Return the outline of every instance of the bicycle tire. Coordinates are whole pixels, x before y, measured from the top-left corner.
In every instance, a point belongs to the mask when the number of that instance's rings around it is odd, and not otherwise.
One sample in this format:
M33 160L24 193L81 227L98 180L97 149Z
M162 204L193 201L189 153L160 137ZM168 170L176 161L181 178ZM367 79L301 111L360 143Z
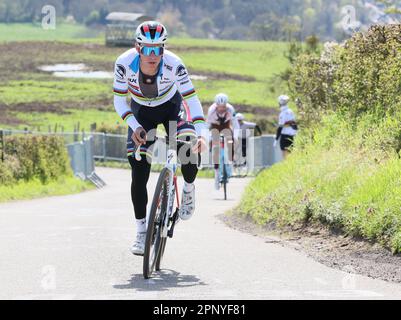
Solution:
M165 167L160 173L156 187L148 219L148 225L145 244L145 248L143 264L143 274L145 279L149 279L154 269L160 253L160 250L163 244L163 238L161 238L161 229L160 227L155 231L155 223L159 223L164 220L167 208L167 201L168 193L167 195L168 180L171 172ZM159 217L157 217L159 205L160 203L160 212ZM152 252L152 247L154 248Z
M227 165L223 164L223 180L224 196L224 200L227 200L227 173L226 166Z
M158 257L156 261L155 269L156 271L160 271L161 263L164 253L167 240L167 238L163 238L162 241L160 251Z

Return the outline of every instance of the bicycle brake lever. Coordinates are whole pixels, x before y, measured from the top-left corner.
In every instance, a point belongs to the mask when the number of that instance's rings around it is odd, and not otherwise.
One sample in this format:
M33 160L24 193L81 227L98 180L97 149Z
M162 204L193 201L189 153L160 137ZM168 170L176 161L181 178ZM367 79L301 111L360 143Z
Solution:
M137 161L141 161L140 148L140 146L138 146L135 152L135 158Z
M135 158L137 161L141 161L140 149L140 145L138 146L137 147L135 153ZM143 139L145 137L145 133L143 132L144 131L140 132L140 137Z

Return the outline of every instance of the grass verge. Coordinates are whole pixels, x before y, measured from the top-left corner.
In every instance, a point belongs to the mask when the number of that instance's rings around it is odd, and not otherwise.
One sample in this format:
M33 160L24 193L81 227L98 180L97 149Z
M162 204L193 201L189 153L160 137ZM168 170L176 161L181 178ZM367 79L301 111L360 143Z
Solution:
M400 123L393 119L373 120L367 116L359 120L357 124L351 124L348 119L343 119L337 115L326 118L322 126L313 132L312 139L309 134L305 133L297 139L297 147L287 160L274 166L270 169L263 171L247 188L239 206L235 210L242 215L249 216L260 225L274 223L279 227L297 227L314 222L320 223L343 230L348 234L377 242L397 253L401 251L401 163L400 154L387 146L396 141Z
M95 187L92 183L83 181L77 178L68 176L63 176L46 184L43 184L37 179L27 182L21 181L11 186L0 186L0 202L4 202L14 200L25 200L43 197L61 195L73 194L82 192L86 190L94 189Z

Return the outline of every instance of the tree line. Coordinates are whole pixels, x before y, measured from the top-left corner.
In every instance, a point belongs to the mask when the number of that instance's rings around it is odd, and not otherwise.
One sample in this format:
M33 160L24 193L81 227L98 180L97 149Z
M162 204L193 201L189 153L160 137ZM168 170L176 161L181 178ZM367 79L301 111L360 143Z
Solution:
M101 25L106 23L105 18L109 12L114 11L138 12L153 16L165 23L172 35L182 35L194 37L227 39L278 40L287 40L292 39L303 40L308 36L313 34L324 40L340 40L348 36L352 32L375 23L381 20L388 22L389 16L397 17L397 8L392 0L241 0L93 0L1 0L0 5L0 22L33 22L41 20L41 8L45 5L54 5L58 17L72 16L75 21L89 25Z

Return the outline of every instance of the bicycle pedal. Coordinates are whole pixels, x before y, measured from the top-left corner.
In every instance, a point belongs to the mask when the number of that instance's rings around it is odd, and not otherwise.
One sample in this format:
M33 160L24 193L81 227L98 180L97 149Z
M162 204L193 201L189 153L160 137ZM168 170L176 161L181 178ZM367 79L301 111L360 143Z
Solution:
M172 238L174 233L174 223L169 230L168 229L167 236L170 238Z
M171 226L167 233L167 235L169 238L173 238L174 228L179 219L178 209L178 207L171 218L170 216L170 218L172 222Z
M169 219L171 219L169 220L175 222L177 221L177 217L179 217L178 209L178 207L172 216L171 215Z

